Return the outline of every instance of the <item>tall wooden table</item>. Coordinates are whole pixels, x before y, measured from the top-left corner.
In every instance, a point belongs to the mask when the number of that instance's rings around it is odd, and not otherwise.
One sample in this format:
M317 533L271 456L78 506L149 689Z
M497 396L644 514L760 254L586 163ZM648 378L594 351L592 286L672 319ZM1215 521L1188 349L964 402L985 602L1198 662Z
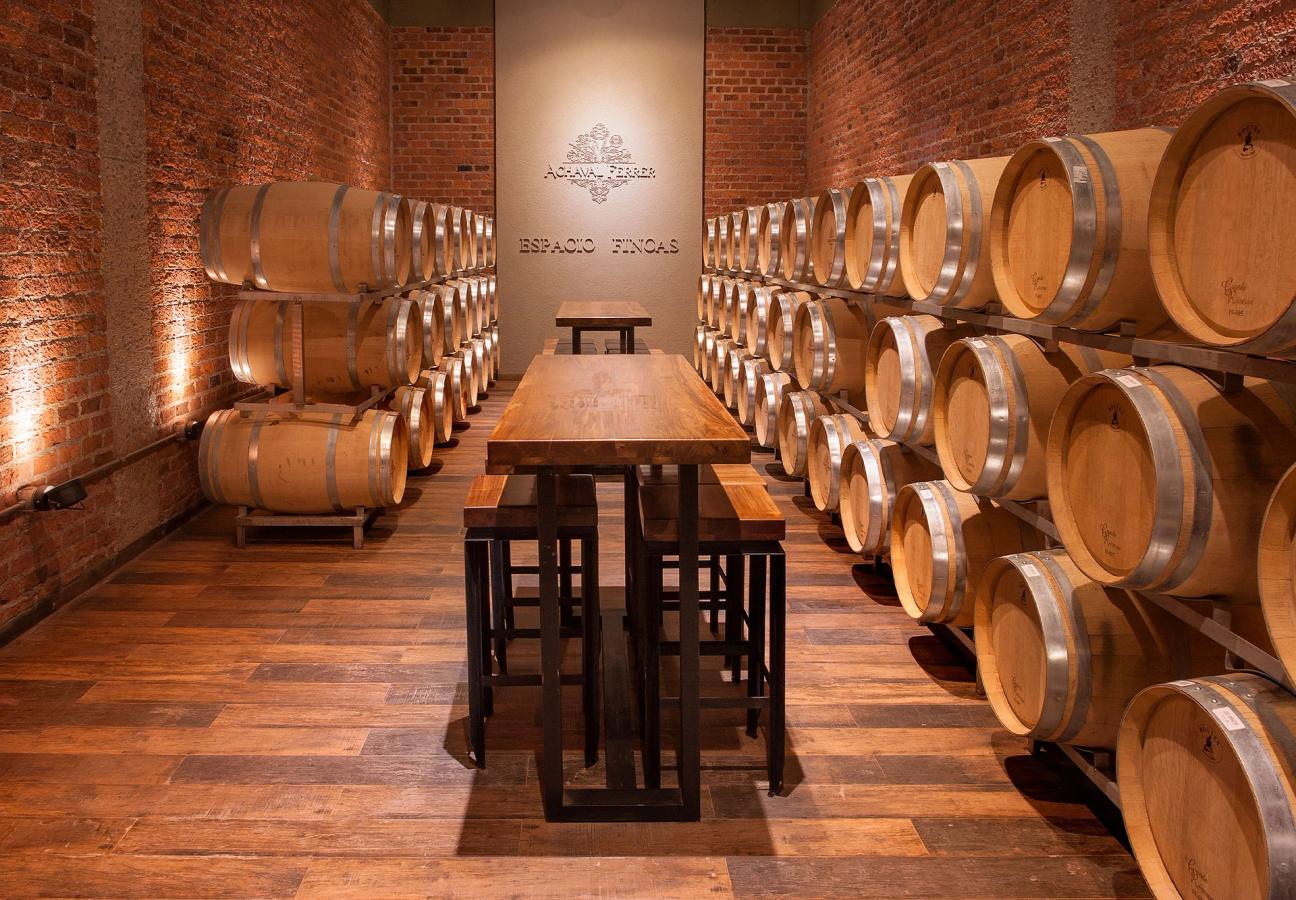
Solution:
M563 301L554 319L558 328L570 327L572 331L572 354L581 354L581 343L583 332L617 332L620 336L620 353L625 354L635 354L635 326L652 326L652 318L640 303L629 301Z
M700 819L698 599L698 482L700 465L750 461L749 438L680 355L536 356L486 445L489 472L534 472L537 476L544 748L540 779L547 818L562 821L692 821ZM610 763L606 788L565 789L563 777L560 618L558 587L555 473L597 467L624 467L626 472L627 542L637 527L635 465L679 465L680 746L677 789L640 786L614 775Z

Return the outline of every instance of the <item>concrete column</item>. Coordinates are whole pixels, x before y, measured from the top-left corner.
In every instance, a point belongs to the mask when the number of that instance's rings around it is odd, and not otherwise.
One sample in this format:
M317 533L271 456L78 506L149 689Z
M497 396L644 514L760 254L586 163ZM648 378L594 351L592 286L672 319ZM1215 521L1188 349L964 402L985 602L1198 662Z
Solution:
M1114 36L1117 26L1118 0L1071 0L1069 27L1070 62L1068 122L1070 130L1076 133L1087 133L1111 130L1115 107L1116 57Z

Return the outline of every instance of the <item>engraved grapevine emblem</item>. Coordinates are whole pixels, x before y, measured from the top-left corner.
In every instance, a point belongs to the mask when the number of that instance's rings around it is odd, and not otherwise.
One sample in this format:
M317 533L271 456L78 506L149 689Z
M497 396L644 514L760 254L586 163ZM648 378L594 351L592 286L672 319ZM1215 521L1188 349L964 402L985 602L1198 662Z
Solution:
M632 155L623 145L622 136L611 133L603 123L598 123L588 132L580 135L569 146L566 162L576 164L578 177L569 179L576 185L588 189L594 202L601 204L605 202L611 189L622 186L628 182L628 177L618 177L618 165L633 163Z

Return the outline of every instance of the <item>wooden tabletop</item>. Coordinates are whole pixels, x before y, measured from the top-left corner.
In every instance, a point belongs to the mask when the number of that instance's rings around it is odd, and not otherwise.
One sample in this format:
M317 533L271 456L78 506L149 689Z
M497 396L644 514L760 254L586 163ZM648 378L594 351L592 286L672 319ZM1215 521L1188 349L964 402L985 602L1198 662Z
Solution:
M653 355L536 356L523 378L487 443L487 467L494 472L532 466L656 465L746 462L750 460L750 439L681 355Z
M652 318L641 304L631 301L563 301L559 307L555 320L557 327L576 327L580 328L652 326Z

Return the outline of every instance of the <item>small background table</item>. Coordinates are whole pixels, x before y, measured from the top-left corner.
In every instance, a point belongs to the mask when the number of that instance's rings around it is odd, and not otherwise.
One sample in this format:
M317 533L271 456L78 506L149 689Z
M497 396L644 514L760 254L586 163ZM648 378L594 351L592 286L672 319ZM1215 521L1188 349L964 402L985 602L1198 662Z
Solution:
M700 817L698 537L698 477L700 464L750 462L750 439L681 355L649 354L634 357L538 355L529 367L487 443L487 471L537 473L544 746L539 780L548 819L569 821L696 820ZM679 465L680 750L678 757L678 789L636 787L632 756L605 748L608 787L566 790L563 778L560 619L558 588L555 472L596 467L623 467L625 472L628 586L638 522L635 467L641 465ZM615 610L604 609L604 633L620 624ZM613 686L604 680L605 704Z
M581 337L584 331L619 333L620 338L620 353L625 354L635 354L635 326L652 326L652 318L639 303L631 301L563 301L554 319L558 328L570 327L572 331L572 354L581 354Z

